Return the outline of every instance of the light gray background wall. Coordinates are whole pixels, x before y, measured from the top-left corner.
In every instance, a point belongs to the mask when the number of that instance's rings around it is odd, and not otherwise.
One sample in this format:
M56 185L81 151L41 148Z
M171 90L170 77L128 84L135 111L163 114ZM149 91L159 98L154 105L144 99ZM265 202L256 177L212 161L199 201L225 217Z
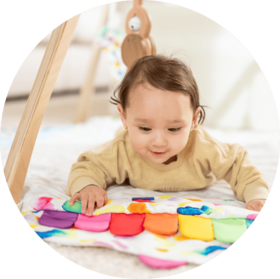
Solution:
M211 107L206 109L206 120L205 125L215 128L222 128L251 129L263 131L279 130L276 106L271 91L264 75L252 56L238 40L220 25L200 14L180 6L154 1L144 1L143 7L149 12L152 22L151 35L155 41L157 52L167 55L173 54L187 63L192 69L201 93L201 104ZM82 13L73 39L73 43L69 49L57 81L55 89L79 89L85 77L91 53L91 44L96 34L103 7L98 7ZM39 44L29 56L19 71L11 87L9 95L23 88L31 88L46 46ZM125 36L125 21L127 13L132 7L132 1L123 1L111 4L109 19L113 27L120 28ZM97 70L95 85L102 86L107 83L111 86L113 82L109 77L105 58L106 54L102 53ZM103 111L113 111L104 107ZM105 99L104 104L111 106Z

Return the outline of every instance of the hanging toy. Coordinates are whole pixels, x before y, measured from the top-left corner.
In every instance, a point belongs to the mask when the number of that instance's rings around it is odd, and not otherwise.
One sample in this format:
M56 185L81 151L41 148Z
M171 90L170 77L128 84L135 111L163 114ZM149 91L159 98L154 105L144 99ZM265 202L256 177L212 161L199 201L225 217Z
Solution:
M145 56L152 55L156 55L156 48L152 38L149 36L151 28L151 22L148 14L146 10L142 6L143 0L134 0L133 8L129 12L126 19L126 31L127 35L124 40L121 47L122 54L122 58L125 65L129 68L135 60L139 59Z
M124 76L126 72L126 67L122 61L121 52L121 47L120 49L121 42L123 39L120 29L114 29L110 28L106 25L102 27L98 34L95 42L99 48L100 48L107 53L107 61L109 66L109 70L110 74L113 78L114 82L119 82Z

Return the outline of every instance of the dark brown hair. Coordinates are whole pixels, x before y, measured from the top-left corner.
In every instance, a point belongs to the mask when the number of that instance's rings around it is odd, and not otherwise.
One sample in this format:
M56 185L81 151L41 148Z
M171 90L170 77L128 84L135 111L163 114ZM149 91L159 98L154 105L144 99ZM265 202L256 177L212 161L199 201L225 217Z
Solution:
M129 95L131 91L139 85L147 83L158 89L176 92L181 92L190 97L191 104L194 111L199 107L201 107L198 124L203 123L205 119L205 111L204 106L201 106L199 100L199 90L191 70L181 61L175 58L171 58L161 55L154 56L145 56L135 61L128 72L126 74L122 81L116 88L111 99L110 103L116 105L120 103L124 111L129 105Z

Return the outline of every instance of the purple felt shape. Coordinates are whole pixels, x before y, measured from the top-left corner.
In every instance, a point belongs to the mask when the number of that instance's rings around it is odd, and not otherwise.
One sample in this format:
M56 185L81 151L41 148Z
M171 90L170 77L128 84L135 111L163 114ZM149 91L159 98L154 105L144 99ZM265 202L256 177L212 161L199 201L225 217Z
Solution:
M47 226L51 227L64 229L72 227L78 217L78 215L79 214L65 211L48 210L44 210L44 212L38 221L41 225Z

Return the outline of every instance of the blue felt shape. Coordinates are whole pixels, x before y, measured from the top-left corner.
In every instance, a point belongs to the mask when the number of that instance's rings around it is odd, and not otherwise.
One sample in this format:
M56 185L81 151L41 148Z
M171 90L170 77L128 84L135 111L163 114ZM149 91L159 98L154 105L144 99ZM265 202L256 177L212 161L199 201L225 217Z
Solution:
M131 201L139 200L137 199L146 200L154 200L154 197L136 197L131 199L133 200Z
M203 250L196 250L195 252L200 254L206 256L211 253L217 250L224 250L227 248L220 246L209 246L207 247Z
M37 235L41 238L45 238L55 236L66 236L67 234L68 233L61 231L63 230L55 229L53 230L44 232L40 232L36 231Z
M188 206L184 207L181 207L177 208L177 212L178 214L187 215L200 215L204 213L205 212L201 210L201 209L193 207Z

